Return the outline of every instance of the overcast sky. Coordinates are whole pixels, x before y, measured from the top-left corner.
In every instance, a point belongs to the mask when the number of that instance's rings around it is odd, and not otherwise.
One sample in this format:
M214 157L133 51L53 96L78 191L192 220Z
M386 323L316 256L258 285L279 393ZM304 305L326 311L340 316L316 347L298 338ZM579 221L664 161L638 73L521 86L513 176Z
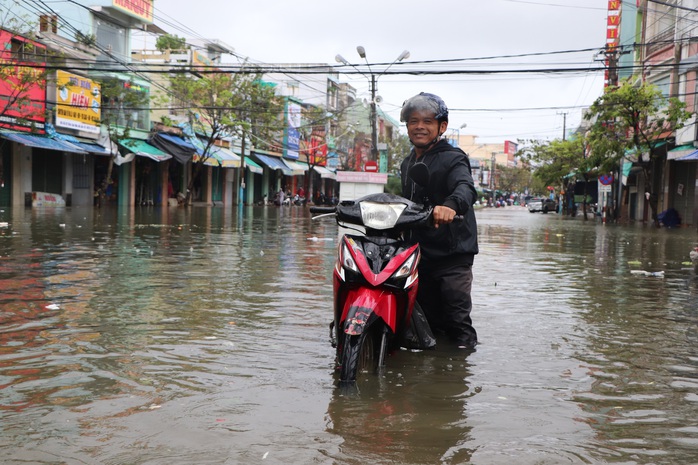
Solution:
M368 61L376 75L404 51L410 51L410 59L390 70L423 69L449 71L469 69L492 70L515 70L569 67L588 69L598 67L597 53L606 43L607 0L443 0L436 2L405 0L356 0L339 2L331 0L264 0L260 1L188 0L155 0L155 23L172 34L187 38L217 39L235 48L236 53L252 62L275 63L325 63L337 66L334 56L340 54L355 65L366 64L355 51L358 45L365 47ZM436 93L444 99L451 110L450 127L455 130L466 124L459 134L477 134L479 143L493 143L521 139L550 139L562 137L564 124L568 135L581 121L581 107L590 105L603 91L603 74L599 72L566 72L545 75L532 73L421 75L383 75L378 78L377 86L383 110L398 119L400 105L407 98L421 91ZM369 79L358 74L340 77L356 87L359 98L370 98ZM488 60L450 61L425 65L420 62L435 60L458 60L493 57ZM539 54L504 59L504 55ZM584 50L576 53L548 53ZM132 48L140 48L136 39Z

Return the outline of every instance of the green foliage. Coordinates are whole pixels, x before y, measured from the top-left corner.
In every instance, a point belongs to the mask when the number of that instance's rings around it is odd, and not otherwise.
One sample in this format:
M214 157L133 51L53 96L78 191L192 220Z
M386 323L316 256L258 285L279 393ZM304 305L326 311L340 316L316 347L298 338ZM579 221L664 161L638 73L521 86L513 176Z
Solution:
M389 175L388 178L387 184L385 187L385 192L397 195L401 195L402 191L401 181L400 176L394 175Z
M667 139L678 129L682 128L693 113L686 110L686 104L675 97L666 98L656 86L647 83L637 86L633 85L629 80L625 80L617 87L609 87L604 94L593 103L586 118L594 121L589 132L589 144L596 164L602 172L608 172L618 168L620 160L628 153L633 153L634 162L642 168L647 184L653 218L657 224L657 197L656 192L661 184L661 170L656 172L657 162L663 157ZM643 157L642 153L649 153L649 157Z
M586 118L594 121L590 129L589 143L603 169L615 167L628 150L638 153L649 150L650 157L658 157L657 148L663 145L668 135L683 127L686 121L691 117L691 113L687 111L685 103L676 98L666 98L656 86L649 84L634 86L629 80L625 80L617 87L611 87L593 103Z
M522 192L531 185L532 174L529 169L518 167L511 167L498 165L496 168L497 172L497 188L502 191L507 192Z
M195 76L177 73L170 76L170 92L161 98L166 103L172 103L187 108L190 123L194 132L204 136L204 146L203 151L194 167L194 173L190 180L189 193L204 164L212 154L212 149L216 140L227 137L240 137L244 143L249 136L256 148L267 149L280 145L276 141L282 126L283 101L275 95L274 87L268 85L260 80L260 76L254 73L213 73Z
M402 134L399 134L390 141L388 145L388 173L399 174L400 165L403 159L409 155L412 147L408 137Z
M545 141L535 140L524 143L519 155L526 163L532 167L534 180L531 185L536 184L539 189L549 185L556 186L562 186L566 176L573 172L589 174L593 169L594 162L589 159L586 147L586 140L584 136L578 136L566 140L556 139L552 141Z
M156 41L155 45L156 49L160 51L173 50L184 50L189 48L186 43L186 39L185 38L170 34L165 34L159 36Z
M90 34L84 33L78 30L75 34L75 38L76 42L80 43L88 47L95 47L97 40L95 34Z
M124 81L118 78L108 76L96 80L100 85L101 89L102 111L101 113L102 119L101 123L105 126L109 134L111 140L117 142L124 138L128 138L137 109L148 108L150 99L148 93L137 90L140 86L134 85L133 81Z

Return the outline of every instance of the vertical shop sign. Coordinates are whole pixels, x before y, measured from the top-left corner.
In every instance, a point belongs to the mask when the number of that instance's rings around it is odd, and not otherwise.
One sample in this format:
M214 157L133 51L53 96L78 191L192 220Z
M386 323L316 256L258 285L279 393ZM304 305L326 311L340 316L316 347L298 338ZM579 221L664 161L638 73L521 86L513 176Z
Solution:
M291 159L299 159L300 139L301 115L301 105L287 99L286 106L286 122L287 120L284 153L284 157Z

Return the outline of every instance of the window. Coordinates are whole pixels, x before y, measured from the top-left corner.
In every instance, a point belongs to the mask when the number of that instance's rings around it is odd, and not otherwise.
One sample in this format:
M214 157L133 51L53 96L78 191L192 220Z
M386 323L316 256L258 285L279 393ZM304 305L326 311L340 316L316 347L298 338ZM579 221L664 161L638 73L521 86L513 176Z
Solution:
M652 3L648 4L647 33L647 42L652 45L659 46L665 45L664 42L673 40L676 20L676 9L674 5L659 3Z
M22 62L38 62L42 55L38 55L39 49L32 44L27 42L15 39L11 39L11 57L15 60Z
M128 35L126 29L116 24L101 19L95 22L95 34L99 48L107 51L110 55L104 54L100 59L108 61L114 61L109 55L113 56L118 60L131 60L128 51L128 45L127 41Z
M651 84L655 85L661 92L663 96L668 98L670 95L670 85L671 79L670 75L653 81L652 80Z
M58 17L55 15L41 15L39 21L39 28L40 32L48 32L57 33L58 27Z

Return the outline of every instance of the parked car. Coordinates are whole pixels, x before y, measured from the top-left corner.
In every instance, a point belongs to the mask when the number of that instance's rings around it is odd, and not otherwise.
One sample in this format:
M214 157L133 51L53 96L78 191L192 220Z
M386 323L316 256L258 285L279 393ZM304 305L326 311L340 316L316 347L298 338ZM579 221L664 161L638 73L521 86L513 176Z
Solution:
M534 197L529 200L527 204L529 212L533 213L536 212L542 212L547 214L550 211L555 212L557 209L557 204L555 200L548 198L544 198Z

